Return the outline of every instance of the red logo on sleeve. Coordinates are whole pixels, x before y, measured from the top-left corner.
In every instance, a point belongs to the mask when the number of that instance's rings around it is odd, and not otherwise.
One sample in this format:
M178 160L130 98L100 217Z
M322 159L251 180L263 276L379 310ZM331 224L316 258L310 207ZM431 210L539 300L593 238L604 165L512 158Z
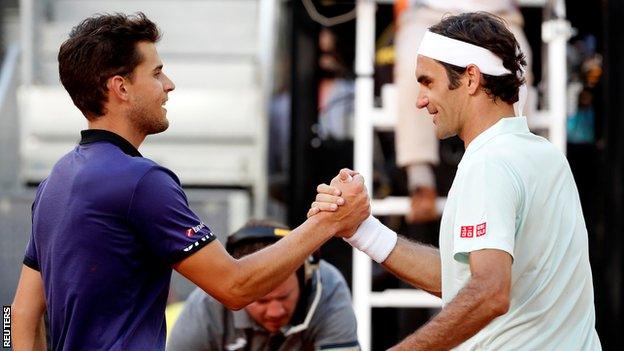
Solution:
M460 235L461 238L472 238L474 234L474 226L461 226L461 230Z
M202 228L206 227L206 225L202 222L196 226L193 227L186 230L186 233L187 237L190 237L199 232Z
M486 222L476 225L476 235L477 237L484 236L486 233Z

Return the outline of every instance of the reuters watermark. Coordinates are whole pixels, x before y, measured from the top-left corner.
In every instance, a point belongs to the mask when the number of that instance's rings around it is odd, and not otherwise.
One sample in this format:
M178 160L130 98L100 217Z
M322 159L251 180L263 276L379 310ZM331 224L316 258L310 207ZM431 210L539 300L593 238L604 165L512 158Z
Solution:
M11 346L11 307L9 306L3 306L3 343L2 341L3 348L10 348Z

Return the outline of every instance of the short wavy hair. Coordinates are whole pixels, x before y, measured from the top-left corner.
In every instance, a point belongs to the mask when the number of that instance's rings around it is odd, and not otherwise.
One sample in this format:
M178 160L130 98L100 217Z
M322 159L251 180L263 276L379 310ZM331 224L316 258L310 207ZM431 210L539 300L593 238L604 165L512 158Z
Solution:
M519 87L525 83L525 79L521 73L526 65L525 55L521 51L518 43L514 36L508 29L503 19L487 12L474 12L445 17L439 23L429 28L431 32L482 47L490 51L502 59L504 67L512 73L501 76L483 74L484 79L483 90L494 100L499 99L509 104L513 104L518 101ZM449 81L449 89L459 88L461 75L465 72L466 68L437 61L445 67Z
M160 39L161 35L157 26L142 13L138 12L132 16L119 13L111 14L100 14L86 19L71 30L69 37L61 46L58 56L60 80L72 99L74 103L87 119L94 119L105 114L104 105L108 100L106 83L109 78L116 75L120 75L132 79L132 74L135 68L142 62L143 58L137 50L137 43L144 41L154 43Z

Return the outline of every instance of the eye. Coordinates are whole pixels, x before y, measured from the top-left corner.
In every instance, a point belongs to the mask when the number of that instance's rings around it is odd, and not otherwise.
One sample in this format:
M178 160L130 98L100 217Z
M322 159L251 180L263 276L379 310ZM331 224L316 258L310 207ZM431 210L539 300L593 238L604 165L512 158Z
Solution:
M421 86L428 87L432 84L432 82L430 78L425 77L418 79L418 82Z

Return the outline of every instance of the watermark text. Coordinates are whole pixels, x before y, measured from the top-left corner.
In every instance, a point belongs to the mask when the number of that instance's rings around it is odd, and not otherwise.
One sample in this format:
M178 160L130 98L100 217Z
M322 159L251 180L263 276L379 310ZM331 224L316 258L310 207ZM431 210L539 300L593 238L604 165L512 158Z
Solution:
M3 325L2 342L3 348L10 348L11 346L11 307L9 306L3 306Z

